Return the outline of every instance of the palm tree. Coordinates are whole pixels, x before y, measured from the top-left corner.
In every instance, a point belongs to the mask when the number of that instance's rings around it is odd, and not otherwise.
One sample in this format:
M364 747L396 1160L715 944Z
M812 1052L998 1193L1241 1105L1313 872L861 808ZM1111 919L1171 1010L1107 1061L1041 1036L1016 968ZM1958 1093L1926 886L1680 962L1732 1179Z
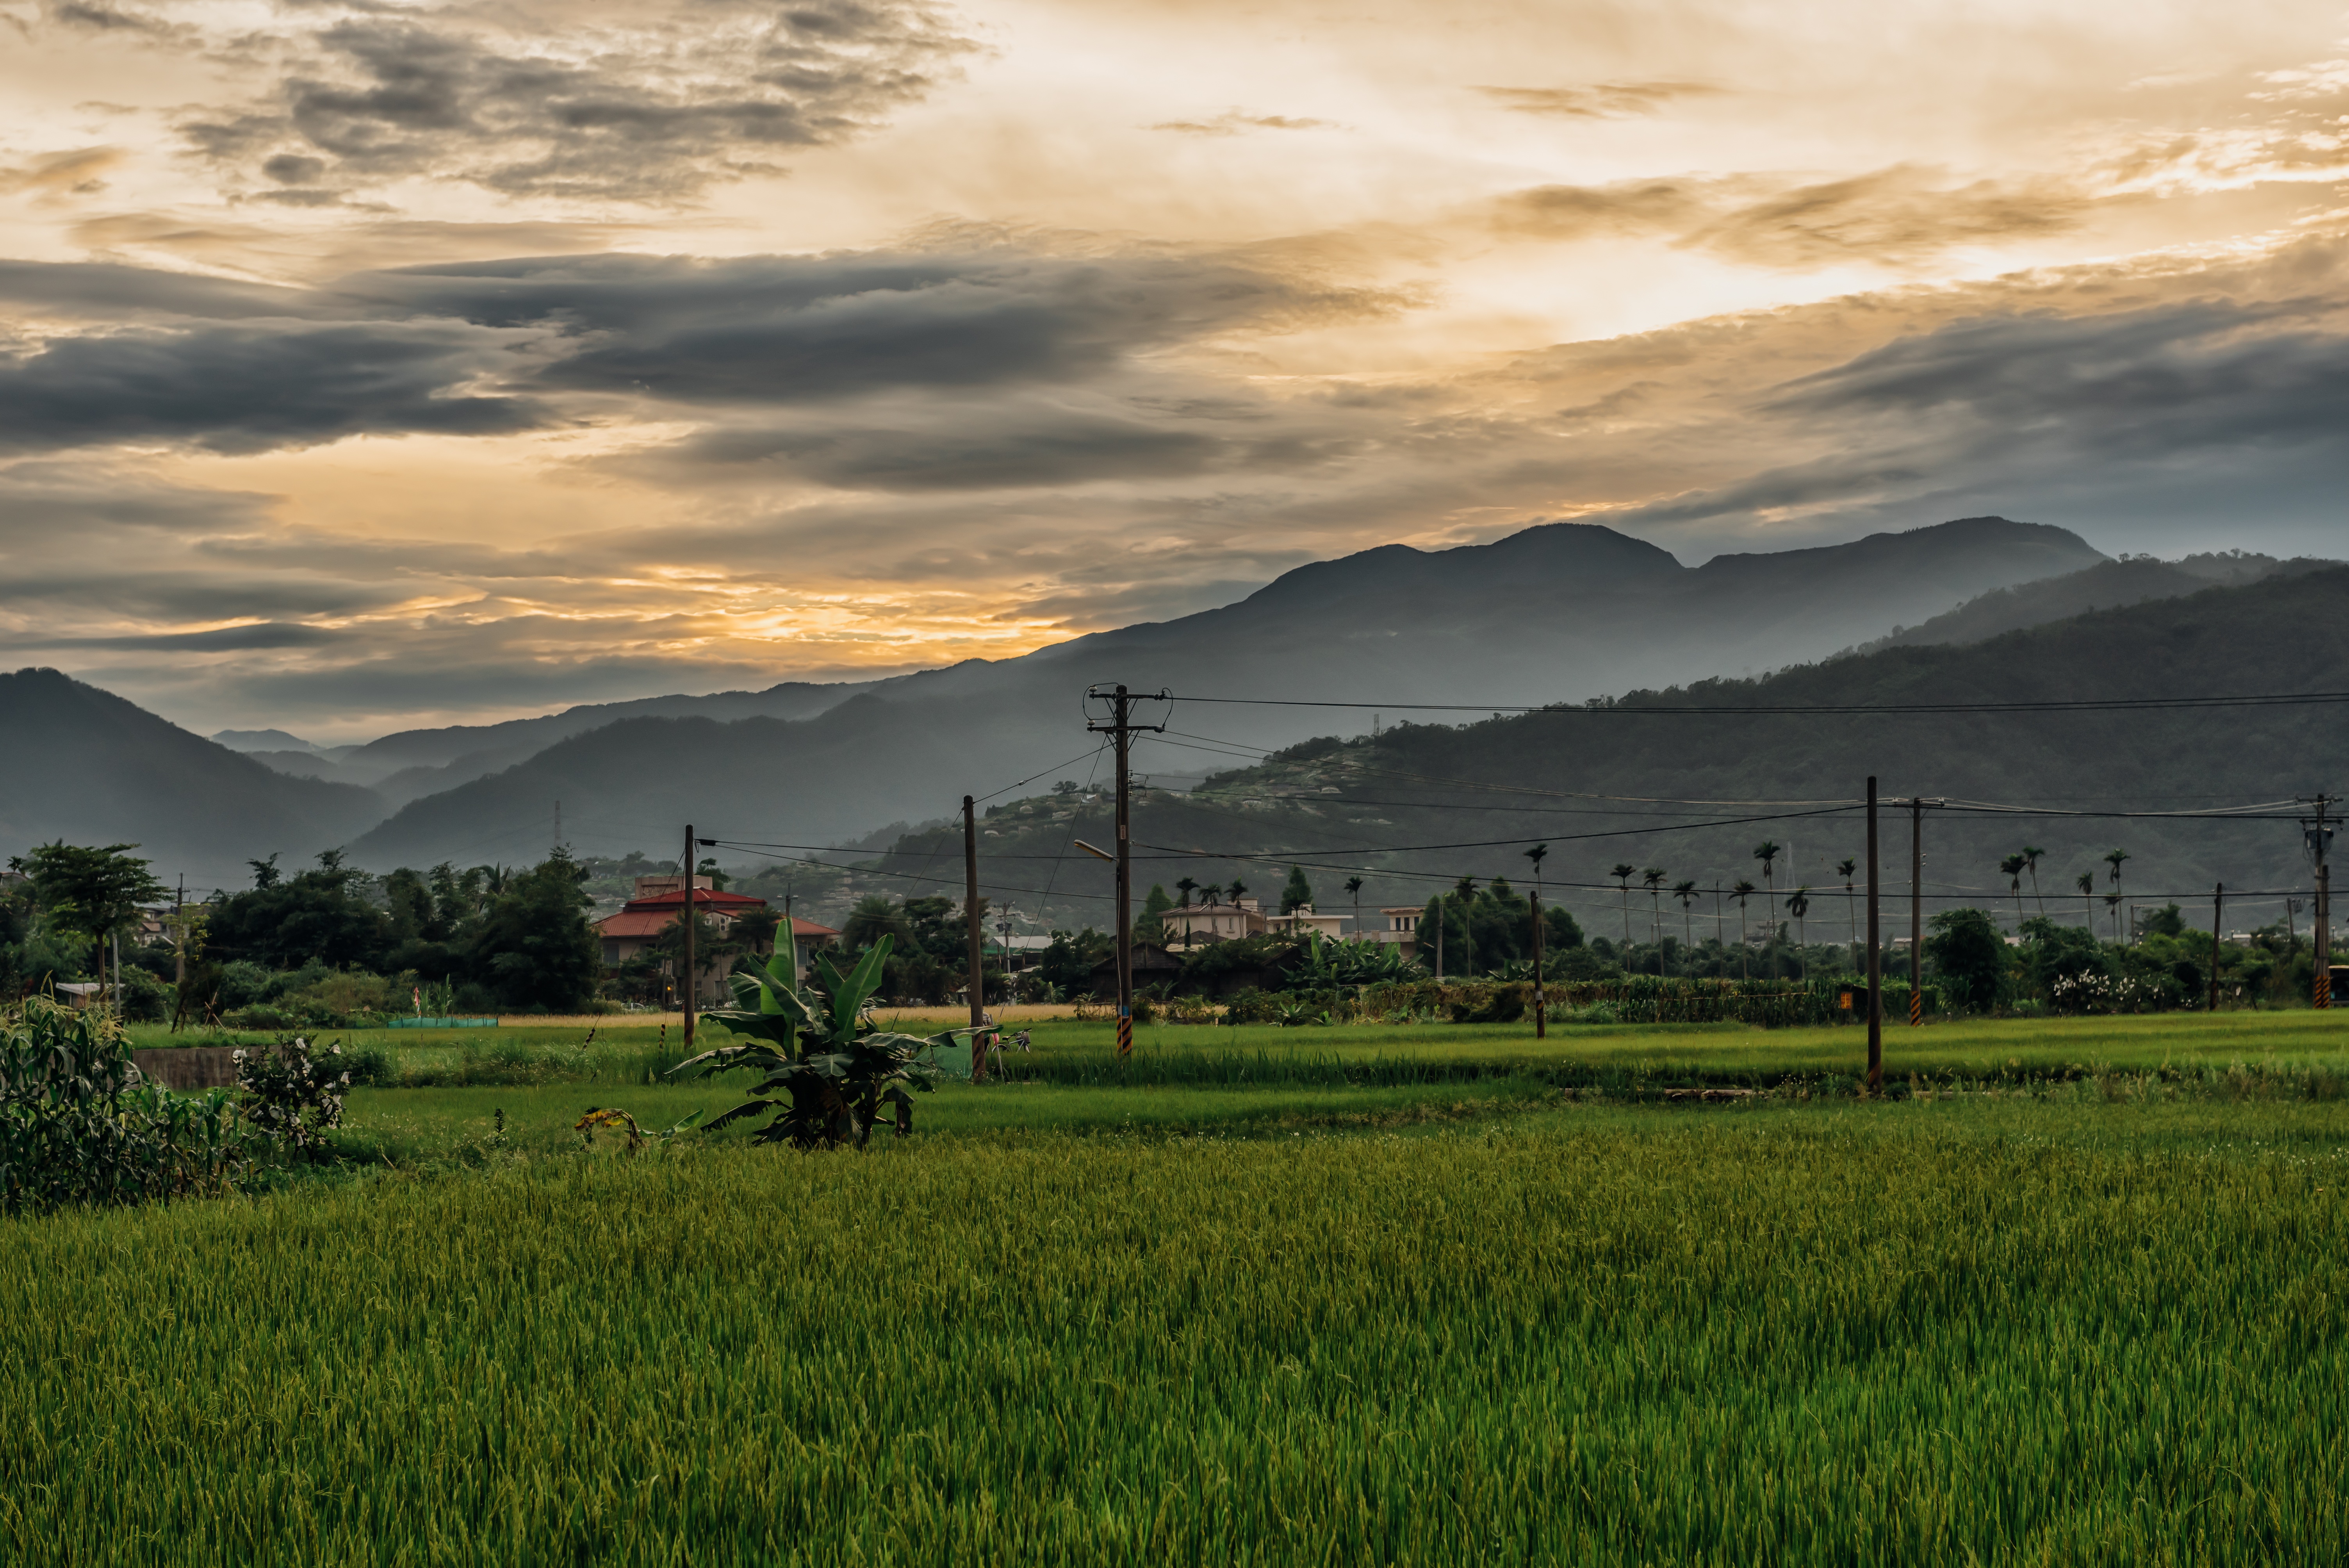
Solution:
M1766 903L1769 909L1772 922L1775 922L1775 888L1773 872L1775 858L1782 852L1781 846L1771 841L1765 841L1753 849L1753 856L1762 863L1765 877ZM1776 965L1776 950L1775 937L1770 949L1771 958L1771 973L1775 977Z
M1802 954L1806 946L1806 927L1805 923L1809 902L1809 887L1804 885L1799 887L1790 895L1786 909L1798 923L1797 953Z
M2087 902L2086 908L2086 925L2093 934L2093 924L2095 877L2092 871L2081 872L2075 880L2075 886Z
M2036 867L2038 861L2048 852L2042 847L2024 845L2021 851L2026 872L2033 882L2034 897L2042 918L2045 917L2044 896L2038 888L2036 881Z
M1857 934L1854 882L1857 868L1856 859L1847 858L1837 863L1836 873L1843 879L1847 892L1847 905L1855 969L1861 967Z
M2017 931L2020 932L2023 918L2020 898L2021 877L2026 864L2025 857L2019 852L2003 857L1999 865L2000 872L2010 876L2011 892L2014 898L2017 911Z
M1185 876L1177 880L1175 886L1181 895L1180 905L1186 908L1190 905L1192 893L1198 890L1200 884L1194 879Z
M1651 895L1651 941L1661 946L1660 890L1668 873L1663 867L1649 867L1641 873L1643 883Z
M1750 966L1748 960L1750 951L1746 922L1747 899L1757 889L1748 881L1741 879L1730 892L1740 904L1741 915L1741 978L1750 979Z
M1464 923L1464 951L1462 973L1464 977L1473 979L1475 975L1474 960L1473 914L1475 893L1475 879L1472 876L1462 876L1455 884L1454 894L1461 900Z
M1696 883L1692 879L1676 883L1671 890L1678 900L1682 903L1684 917L1684 943L1692 953L1692 917L1690 912L1692 902L1696 895ZM1692 963L1692 959L1684 959L1684 963Z
M1343 884L1346 891L1351 895L1354 908L1354 921L1355 935L1360 936L1362 931L1361 923L1360 892L1364 884L1364 879L1359 875L1352 875Z
M1226 891L1228 902L1236 905L1247 890L1246 884L1236 877L1228 885Z
M2120 942L2117 908L2121 894L2122 878L2122 865L2131 856L2124 850L2117 847L2101 858L2111 867L2112 897L2106 902L2114 910L2116 942Z
M1619 863L1613 867L1609 874L1618 880L1622 894L1624 944L1627 949L1630 945L1628 906L1628 891L1629 880L1637 873L1637 868L1630 863Z
M845 918L842 933L843 943L853 952L861 952L871 947L885 934L905 938L910 935L904 911L885 894L874 893L863 897Z

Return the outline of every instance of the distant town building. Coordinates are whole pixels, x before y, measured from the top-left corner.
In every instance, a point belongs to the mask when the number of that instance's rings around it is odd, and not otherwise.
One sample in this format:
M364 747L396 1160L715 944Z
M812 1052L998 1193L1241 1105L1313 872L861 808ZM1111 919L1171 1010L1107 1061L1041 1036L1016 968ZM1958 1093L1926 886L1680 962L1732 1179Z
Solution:
M1336 914L1319 914L1309 904L1288 915L1264 912L1257 899L1243 898L1235 903L1209 903L1176 906L1162 912L1158 917L1170 947L1182 947L1270 933L1296 934L1315 931L1330 939L1340 937L1345 917Z

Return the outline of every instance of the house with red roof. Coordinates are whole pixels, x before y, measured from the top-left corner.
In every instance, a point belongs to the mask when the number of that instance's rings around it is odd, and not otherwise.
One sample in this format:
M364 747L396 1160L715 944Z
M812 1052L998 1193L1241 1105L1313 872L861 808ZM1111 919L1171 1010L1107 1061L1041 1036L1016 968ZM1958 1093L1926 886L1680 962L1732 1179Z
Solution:
M602 944L602 960L605 969L613 972L657 943L664 932L677 923L689 896L678 876L637 878L636 895L617 912L593 923ZM765 899L718 890L708 877L695 877L690 893L692 904L701 918L727 929L751 913L768 911L771 907ZM799 975L803 978L813 952L839 936L835 929L794 916L792 935ZM723 974L712 971L702 974L698 1005L730 1004L732 996ZM755 943L753 950L762 955L772 951L771 938Z

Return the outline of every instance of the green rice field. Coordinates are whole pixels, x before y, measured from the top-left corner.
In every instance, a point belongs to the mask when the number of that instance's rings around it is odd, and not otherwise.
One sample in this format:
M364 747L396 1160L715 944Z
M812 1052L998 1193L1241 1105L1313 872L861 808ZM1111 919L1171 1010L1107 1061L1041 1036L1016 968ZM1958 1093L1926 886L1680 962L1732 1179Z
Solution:
M1568 1026L1538 1043L1525 1026L1146 1031L1133 1065L1111 1059L1102 1025L1044 1024L1009 1081L924 1097L915 1139L812 1156L692 1133L633 1156L570 1130L588 1105L625 1105L650 1126L732 1102L725 1084L645 1082L657 1040L502 1029L497 1046L423 1038L392 1046L400 1083L352 1094L337 1162L230 1199L0 1221L0 1560L24 1563L2337 1563L2349 1556L2349 1032L2323 1014L2294 1012L1889 1029L1887 1098L1855 1096L1857 1032Z

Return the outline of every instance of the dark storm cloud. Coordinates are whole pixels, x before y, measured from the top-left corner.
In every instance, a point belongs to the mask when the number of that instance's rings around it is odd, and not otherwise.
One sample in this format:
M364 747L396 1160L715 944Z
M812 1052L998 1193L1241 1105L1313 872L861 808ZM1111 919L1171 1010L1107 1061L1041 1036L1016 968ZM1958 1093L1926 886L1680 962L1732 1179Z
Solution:
M117 321L179 316L217 319L246 319L324 314L327 303L303 290L119 264L92 263L49 263L0 259L0 303L33 308L45 315Z
M1027 429L929 431L897 429L796 431L725 429L709 432L685 444L675 455L682 460L729 463L775 461L834 488L900 491L978 490L1168 476L1197 471L1216 458L1222 444L1195 431L1158 428L1134 422L1080 418Z
M2189 489L2208 514L2250 509L2289 517L2349 484L2349 455L2339 437L2349 425L2349 343L2328 304L2315 302L2238 303L2198 298L2132 311L2071 316L2039 311L1971 317L1893 341L1757 397L1751 410L1787 432L1789 445L1832 433L1833 449L1801 460L1762 467L1744 479L1622 514L1637 521L1694 522L1765 511L1836 508L1845 520L1914 508L1928 495L1967 506L1977 497L2013 507L2095 497L2105 508L2160 510Z
M463 395L460 389L492 367L490 335L451 325L201 327L178 331L152 329L55 338L29 352L0 358L0 449L36 449L107 443L187 443L220 452L243 452L328 441L357 434L428 432L489 436L532 428L550 418L537 404L512 397Z
M772 168L766 160L782 152L843 141L929 91L969 46L921 5L823 0L785 7L713 0L685 17L635 27L603 17L603 27L581 28L570 14L534 18L521 10L463 7L342 17L298 45L269 99L190 118L180 129L192 144L221 165L285 186L338 189L417 175L473 183L507 194L674 203L721 181Z
M1190 255L1062 257L1006 248L972 253L752 258L718 262L608 255L418 269L351 280L349 288L389 304L492 326L555 325L580 337L580 350L543 373L544 387L657 396L687 404L802 404L901 387L961 388L1088 380L1147 350L1241 329L1268 330L1389 311L1394 302L1373 292L1332 289L1237 262Z
M1918 262L1953 246L1987 243L2064 230L2075 225L2095 203L2060 181L1981 181L1951 186L1938 170L1900 164L1840 181L1792 185L1749 177L1728 180L1667 178L1588 186L1554 184L1511 193L1495 203L1492 221L1506 232L1568 239L1597 234L1671 234L1676 245L1706 250L1758 265L1805 268L1849 260L1900 264Z
M108 636L22 636L0 639L0 645L15 648L75 648L109 651L212 653L318 647L344 640L347 634L328 628L281 622L232 626L197 632Z

